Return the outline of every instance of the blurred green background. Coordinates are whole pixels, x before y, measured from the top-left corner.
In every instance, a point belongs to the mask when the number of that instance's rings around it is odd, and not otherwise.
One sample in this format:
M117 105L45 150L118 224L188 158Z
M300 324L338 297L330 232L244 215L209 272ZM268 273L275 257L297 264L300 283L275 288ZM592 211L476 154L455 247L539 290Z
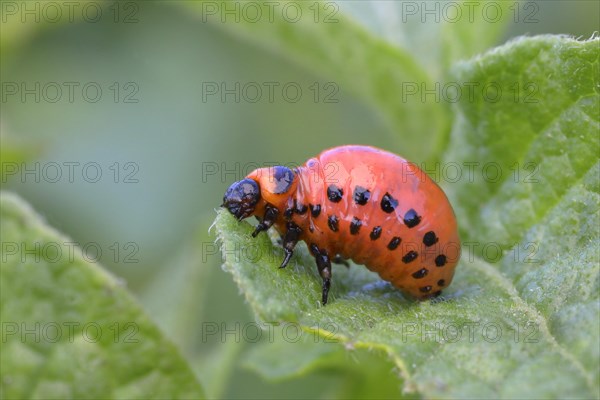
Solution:
M246 353L257 344L202 337L202 322L226 323L228 327L255 320L230 276L220 270L221 256L217 254L209 228L226 187L263 163L299 164L328 147L351 143L376 145L412 158L373 106L357 98L332 75L317 75L271 49L254 44L216 24L203 22L201 14L182 2L105 3L105 17L93 23L77 18L72 22L64 18L58 23L23 21L8 14L3 1L1 65L2 97L2 145L35 149L25 166L40 169L41 179L19 173L2 180L3 188L17 192L47 219L48 223L83 245L98 242L103 253L98 260L125 283L195 369L209 397L244 398L296 398L342 396L361 382L348 370L332 367L284 382L268 382L243 365ZM588 38L598 27L599 3L595 1L537 1L537 23L510 23L498 44L521 34L561 33ZM255 103L229 95L222 102L219 94L203 97L203 86L224 83L229 87L256 82L263 88L262 98ZM393 382L392 364L370 354L359 355L362 364L390 374L381 380ZM38 102L33 95L11 94L14 82L34 87L37 81L44 89ZM63 176L56 183L44 178L43 168L51 163L61 164ZM290 83L303 90L298 102L287 101L281 87ZM88 169L87 182L82 175L85 163L97 163L103 176L93 184L95 169ZM269 100L263 82L276 82L273 101ZM346 4L347 13L361 13L361 1ZM65 163L75 162L73 183L69 181ZM76 82L72 102L68 97L67 82ZM55 83L63 89L60 99L54 103ZM103 90L97 101L92 101L97 86ZM246 97L254 97L253 85L249 85ZM411 36L402 39L410 49ZM111 246L118 244L118 256ZM88 93L82 87L91 83ZM45 170L53 178L54 170Z

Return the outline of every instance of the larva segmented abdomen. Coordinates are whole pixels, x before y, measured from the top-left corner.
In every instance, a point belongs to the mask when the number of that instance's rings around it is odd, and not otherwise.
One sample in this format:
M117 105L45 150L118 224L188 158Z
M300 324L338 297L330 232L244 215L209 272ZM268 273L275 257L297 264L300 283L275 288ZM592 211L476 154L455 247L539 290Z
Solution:
M460 246L454 214L446 196L436 183L417 167L398 156L376 149L363 146L343 146L326 151L297 169L299 184L295 196L296 208L306 207L306 213L293 216L292 220L302 228L302 238L310 246L315 245L332 255L339 254L371 269L400 289L418 298L425 298L436 294L450 284L460 252Z

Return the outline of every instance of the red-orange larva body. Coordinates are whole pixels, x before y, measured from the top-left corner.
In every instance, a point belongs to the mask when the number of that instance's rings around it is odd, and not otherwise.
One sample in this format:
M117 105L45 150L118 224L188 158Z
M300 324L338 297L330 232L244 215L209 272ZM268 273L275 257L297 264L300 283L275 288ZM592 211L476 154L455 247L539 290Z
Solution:
M261 194L249 214L237 218L255 215L265 222L269 217L272 221L256 231L266 230L272 223L281 234L290 257L297 240L304 240L315 257L324 282L323 302L327 302L327 293L331 276L330 262L336 256L363 264L402 291L420 299L436 296L451 283L460 252L460 245L456 221L451 205L440 187L415 165L394 154L368 146L343 146L327 150L292 171L284 167L260 168L247 175L246 182L257 182Z

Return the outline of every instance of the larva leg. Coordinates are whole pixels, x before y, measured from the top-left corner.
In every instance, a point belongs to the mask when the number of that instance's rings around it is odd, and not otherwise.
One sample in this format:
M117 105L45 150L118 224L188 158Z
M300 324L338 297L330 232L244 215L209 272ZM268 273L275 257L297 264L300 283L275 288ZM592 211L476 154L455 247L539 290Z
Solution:
M332 260L333 263L337 264L341 264L347 267L348 269L350 266L350 265L347 260L343 258L338 254Z
M331 261L328 255L325 251L321 251L316 245L312 244L310 247L311 251L315 257L316 262L319 273L323 280L322 291L322 304L326 306L328 299L328 293L330 288L331 282L332 273L331 266Z
M286 226L287 230L283 237L283 247L285 254L285 256L280 268L286 267L293 254L293 251L296 245L300 238L302 231L299 226L292 222L288 222Z
M265 231L269 229L273 224L276 220L278 215L278 209L270 205L265 206L265 212L264 216L262 220L256 227L251 236L256 237L261 231Z

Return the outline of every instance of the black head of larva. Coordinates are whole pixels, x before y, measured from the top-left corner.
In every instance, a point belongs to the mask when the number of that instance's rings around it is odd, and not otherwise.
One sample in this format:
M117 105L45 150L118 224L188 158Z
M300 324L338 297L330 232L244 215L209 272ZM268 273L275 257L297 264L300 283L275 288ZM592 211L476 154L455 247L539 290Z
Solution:
M260 198L260 189L258 185L254 180L246 178L240 181L233 183L227 190L224 196L222 206L224 207L239 220L246 218L252 214Z

